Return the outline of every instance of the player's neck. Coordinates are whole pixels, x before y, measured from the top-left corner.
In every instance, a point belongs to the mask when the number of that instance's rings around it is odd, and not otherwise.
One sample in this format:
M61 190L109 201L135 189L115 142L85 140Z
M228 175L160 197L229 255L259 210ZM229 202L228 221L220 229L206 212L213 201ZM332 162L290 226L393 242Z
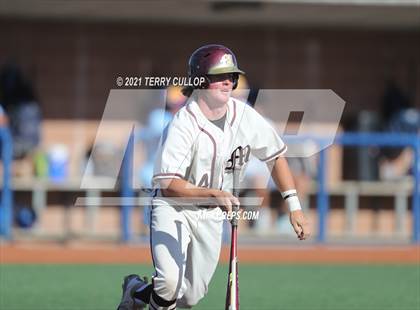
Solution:
M200 109L206 118L212 121L213 120L217 120L221 118L226 114L227 108L227 103L217 103L210 104L204 100L199 99L198 102Z

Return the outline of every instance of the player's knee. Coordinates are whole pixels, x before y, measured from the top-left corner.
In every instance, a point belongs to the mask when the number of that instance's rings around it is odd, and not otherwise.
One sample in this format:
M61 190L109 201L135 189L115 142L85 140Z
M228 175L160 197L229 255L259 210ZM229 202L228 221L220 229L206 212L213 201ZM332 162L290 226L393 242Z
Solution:
M190 308L196 305L202 298L202 296L200 297L195 296L193 297L188 297L188 295L185 299L185 306L186 308Z
M173 276L169 276L165 277L165 284L167 292L169 299L176 299L178 295L179 291L181 287L181 280L177 278L179 277Z
M188 292L187 291L181 299L181 304L186 308L190 308L198 304L199 301L206 295L206 291L199 292L195 291L194 293Z

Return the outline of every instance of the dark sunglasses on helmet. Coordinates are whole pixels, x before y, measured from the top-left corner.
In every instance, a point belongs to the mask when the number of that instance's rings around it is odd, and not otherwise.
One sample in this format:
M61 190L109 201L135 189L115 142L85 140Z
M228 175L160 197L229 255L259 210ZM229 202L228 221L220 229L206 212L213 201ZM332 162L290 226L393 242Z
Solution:
M208 78L210 83L220 82L222 81L229 80L233 83L238 80L238 73L225 73L223 74L211 75L207 75Z

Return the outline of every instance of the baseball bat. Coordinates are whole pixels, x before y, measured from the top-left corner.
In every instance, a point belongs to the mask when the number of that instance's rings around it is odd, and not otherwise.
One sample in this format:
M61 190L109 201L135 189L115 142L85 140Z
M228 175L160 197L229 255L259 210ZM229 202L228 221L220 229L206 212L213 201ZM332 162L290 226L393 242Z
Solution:
M239 310L239 288L238 267L237 244L237 237L238 219L237 217L239 209L239 205L234 205L231 210L234 211L233 216L231 220L231 241L230 252L229 269L227 289L225 308L225 310ZM233 194L235 197L239 197L239 192L237 186L237 172L235 168L233 171Z

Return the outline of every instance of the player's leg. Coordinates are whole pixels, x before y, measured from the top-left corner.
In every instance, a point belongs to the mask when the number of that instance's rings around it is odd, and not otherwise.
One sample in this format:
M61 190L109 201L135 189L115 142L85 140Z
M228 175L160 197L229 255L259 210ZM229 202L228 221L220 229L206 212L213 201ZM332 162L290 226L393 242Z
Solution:
M155 203L151 212L151 247L153 262L155 269L155 274L152 280L153 289L150 299L150 309L156 310L167 309L175 309L178 297L182 295L186 288L184 282L184 278L187 255L187 249L190 242L190 233L187 222L181 211L183 209L170 206L163 202L161 203Z
M198 220L198 224L193 230L191 234L191 241L188 248L187 260L185 274L185 281L186 289L184 295L177 301L177 306L181 307L191 307L197 304L208 292L208 286L217 266L219 258L222 241L223 220L214 216L207 216L202 219ZM208 209L205 212L215 215L217 209ZM196 211L196 214L203 211Z
M185 289L184 278L186 259L186 253L190 237L189 231L186 227L187 223L181 212L163 201L159 200L160 203L155 203L151 210L150 243L155 273L152 280L152 283L148 284L136 275L130 275L125 277L123 287L123 297L119 306L118 310L125 310L144 309L148 303L151 309L174 309L176 305L176 301Z

